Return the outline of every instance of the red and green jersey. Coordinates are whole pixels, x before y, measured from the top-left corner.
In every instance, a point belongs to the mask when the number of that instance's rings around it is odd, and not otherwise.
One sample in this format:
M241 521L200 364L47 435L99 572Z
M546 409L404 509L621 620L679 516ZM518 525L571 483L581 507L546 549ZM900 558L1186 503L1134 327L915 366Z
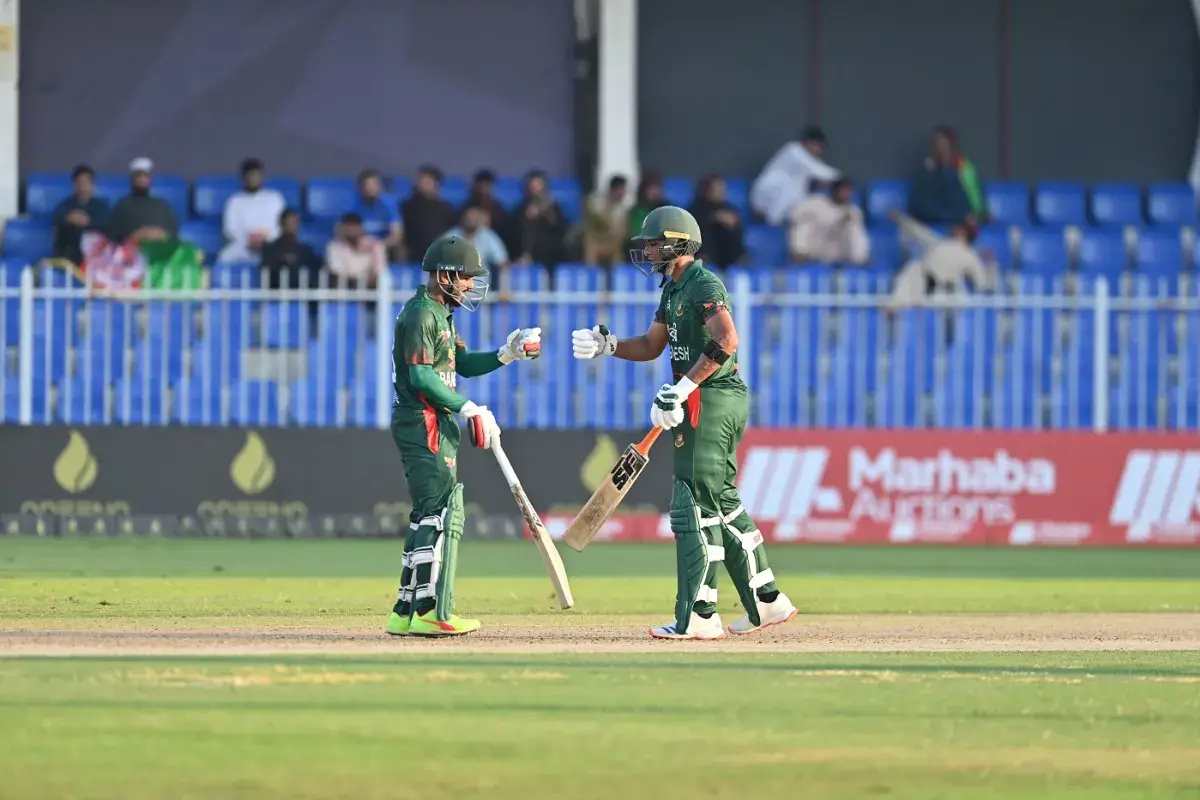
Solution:
M445 305L433 299L425 287L420 287L398 315L394 333L393 358L394 407L418 412L430 405L425 395L412 385L408 367L412 365L429 365L448 388L455 391L457 382L456 359L458 349L461 345L451 310Z
M705 347L712 338L704 323L722 309L732 313L732 307L727 289L718 276L696 261L683 272L677 281L670 281L663 287L660 302L655 314L655 321L665 324L668 329L668 344L673 374L686 375L702 354ZM701 385L705 387L724 388L744 385L737 371L736 353Z

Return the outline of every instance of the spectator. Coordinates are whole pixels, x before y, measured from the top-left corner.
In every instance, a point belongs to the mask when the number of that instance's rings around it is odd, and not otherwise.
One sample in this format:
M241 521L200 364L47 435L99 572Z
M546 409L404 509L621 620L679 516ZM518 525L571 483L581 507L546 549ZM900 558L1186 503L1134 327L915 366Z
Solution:
M773 156L753 183L750 195L751 206L771 225L781 226L789 219L794 209L804 201L815 188L821 188L839 177L839 171L826 163L824 159L827 148L827 137L819 127L810 125L801 132L799 140L786 143Z
M702 177L697 183L693 204L690 211L699 224L702 236L701 258L711 265L721 268L737 263L745 254L743 242L743 228L739 213L726 198L726 183L719 175L710 174Z
M68 260L77 265L82 263L81 237L85 231L103 229L110 211L108 200L94 196L94 171L85 164L75 168L72 174L74 186L73 194L63 199L53 211L54 238L52 256Z
M356 212L347 212L341 216L334 239L326 246L326 263L338 286L346 288L374 288L378 276L386 267L386 256L382 241L365 233L362 219Z
M939 126L934 129L931 151L926 157L914 180L909 199L909 213L913 218L930 225L961 223L965 221L976 224L983 218L984 197L975 166L959 153L956 132L951 126Z
M854 203L854 185L849 179L843 178L835 182L830 197L820 194L812 195L793 211L789 233L789 248L792 258L797 261L819 261L864 264L869 257L869 242L864 224L862 211Z
M398 200L394 196L383 192L382 178L377 170L369 169L361 172L357 179L358 196L352 210L362 218L365 234L383 240L386 248L398 259L403 236L403 230L398 208Z
M281 231L278 237L264 245L261 252L261 266L268 274L270 289L288 288L315 287L322 264L321 258L312 247L299 239L301 218L298 210L287 208L281 214L277 225Z
M463 207L462 212L474 207L486 210L490 219L490 227L505 239L505 245L511 250L510 243L507 237L507 233L510 226L511 214L510 210L504 207L495 196L494 191L496 179L495 173L489 169L480 169L474 174L466 203Z
M629 204L627 197L627 178L618 175L611 178L606 191L597 191L588 197L585 204L583 239L583 258L586 263L611 267L618 259L625 260L625 246L629 238L628 225Z
M976 235L976 228L969 223L961 222L953 226L950 238L942 237L912 218L893 210L888 214L900 227L903 237L923 248L923 252L906 263L897 278L894 290L888 304L892 309L919 305L926 296L961 292L963 282L969 280L976 289L992 290L996 279L993 253L985 252L982 257L971 248Z
M107 229L108 239L116 243L123 243L131 239L137 242L174 240L178 236L179 222L166 200L150 195L153 165L152 159L140 157L133 160L130 165L131 181L131 193L117 202L109 217Z
M558 203L549 195L545 172L534 170L526 175L524 183L524 197L516 212L519 260L525 263L540 263L551 270L560 261L567 224Z
M631 237L640 234L643 222L650 212L657 208L668 205L663 198L662 178L660 173L655 170L648 170L643 174L638 188L634 206L629 211L628 231ZM635 249L630 246L625 249Z
M279 191L263 187L264 163L256 158L248 158L241 163L242 190L228 199L224 208L222 229L227 243L218 256L218 261L257 261L264 245L280 236L279 221L286 206L285 200Z
M408 259L419 261L429 246L457 222L457 213L451 205L440 197L440 184L442 180L442 173L435 166L425 165L419 169L415 188L411 196L402 203L401 214L404 222Z
M475 246L484 265L493 276L497 276L508 265L509 255L506 247L500 236L491 228L489 213L484 207L469 207L464 210L461 224L447 231L444 236L456 235L471 241ZM497 287L497 281L494 279L489 282L492 287Z

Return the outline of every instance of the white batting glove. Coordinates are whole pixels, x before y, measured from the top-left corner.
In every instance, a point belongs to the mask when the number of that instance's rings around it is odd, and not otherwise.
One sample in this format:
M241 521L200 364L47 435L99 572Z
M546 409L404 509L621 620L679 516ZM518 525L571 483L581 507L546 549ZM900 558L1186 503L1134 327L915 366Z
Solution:
M576 359L590 359L600 356L606 356L614 354L619 340L603 325L598 325L590 329L583 329L572 331L572 342L573 354Z
M510 333L504 346L499 349L498 356L501 363L506 365L515 360L530 360L538 358L541 353L541 327L521 328Z
M683 423L685 416L683 403L696 388L696 384L684 375L676 385L664 384L657 394L651 407L650 416L652 425L668 430Z
M468 421L468 429L472 443L477 447L485 449L490 448L493 441L497 440L500 435L500 430L492 412L485 406L479 406L469 400L458 412Z

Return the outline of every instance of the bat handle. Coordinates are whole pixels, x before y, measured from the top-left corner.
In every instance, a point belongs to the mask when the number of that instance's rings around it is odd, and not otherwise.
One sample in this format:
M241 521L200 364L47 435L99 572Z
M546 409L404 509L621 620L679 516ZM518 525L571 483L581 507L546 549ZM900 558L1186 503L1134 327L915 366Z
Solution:
M635 450L645 457L657 439L664 429L656 426L650 430L642 440L635 446Z
M510 488L519 484L519 481L511 464L506 454L500 444L499 437L495 437L491 443L491 449Z

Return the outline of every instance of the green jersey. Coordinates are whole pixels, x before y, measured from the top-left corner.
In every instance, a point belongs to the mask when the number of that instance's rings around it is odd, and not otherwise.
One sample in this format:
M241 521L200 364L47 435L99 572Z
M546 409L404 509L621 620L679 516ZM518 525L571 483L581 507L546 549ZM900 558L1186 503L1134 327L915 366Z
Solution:
M704 324L722 308L733 313L729 295L720 279L697 260L681 274L678 282L670 281L663 287L662 294L654 319L668 326L668 343L673 373L678 376L686 375L702 354L705 347L712 337ZM700 386L719 388L744 386L737 372L737 354L735 354Z
M408 367L412 365L429 365L450 391L455 391L457 383L456 360L458 348L462 346L455 325L451 309L433 299L425 287L419 287L397 317L394 334L393 356L394 410L422 411L433 406L425 394L412 385ZM438 406L437 411L453 411Z

